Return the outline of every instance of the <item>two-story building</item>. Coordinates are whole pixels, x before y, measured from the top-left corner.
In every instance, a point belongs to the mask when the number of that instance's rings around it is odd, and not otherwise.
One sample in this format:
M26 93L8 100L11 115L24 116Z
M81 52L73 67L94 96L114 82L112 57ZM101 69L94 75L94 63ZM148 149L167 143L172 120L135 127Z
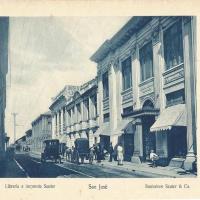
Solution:
M43 145L43 141L52 138L52 121L51 112L49 111L47 112L42 114L35 119L32 123L32 132L31 145L30 150L33 152L38 153L42 152Z
M26 138L26 144L29 151L31 151L33 142L32 135L32 129L30 129L25 132Z
M74 146L74 143L75 139L80 138L88 138L89 142L90 147L91 146L96 142L94 136L94 134L98 127L97 101L97 80L96 78L91 80L80 86L79 90L76 91L72 97L67 100L65 108L65 127L66 127L64 132L66 136L66 143L68 147L70 147Z
M79 91L79 86L70 85L66 85L54 98L52 98L53 101L49 108L51 110L52 116L52 138L55 139L60 139L58 140L62 143L66 143L66 139L64 134L66 119L65 121L66 115L66 108L65 108L67 100L71 98L78 89Z
M53 122L52 135L54 139L59 139L60 143L70 148L74 145L74 141L78 138L88 138L91 146L94 144L94 132L96 131L98 122L97 121L97 83L96 78L87 82L80 86L75 86L67 85L54 99L50 109L52 113L53 118Z
M99 128L95 135L107 147L111 141L115 146L120 143L124 146L125 159L139 163L149 159L150 150L155 150L160 157L161 164L165 165L169 163L182 165L185 164L185 168L190 169L195 159L196 151L196 122L195 69L195 39L196 30L195 17L172 17L164 16L162 17L134 17L129 20L110 40L106 40L92 56L91 60L97 63L98 83L98 96L97 100L99 117Z

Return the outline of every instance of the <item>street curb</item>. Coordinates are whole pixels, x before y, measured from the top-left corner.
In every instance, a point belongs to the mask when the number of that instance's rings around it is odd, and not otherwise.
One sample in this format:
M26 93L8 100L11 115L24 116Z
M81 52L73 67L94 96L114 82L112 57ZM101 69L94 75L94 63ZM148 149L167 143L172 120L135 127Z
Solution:
M174 175L165 174L152 172L147 171L143 170L139 170L131 169L125 167L119 168L116 166L111 165L102 163L102 165L110 168L121 169L127 170L129 171L138 173L139 172L147 174L157 175L158 176L163 176L161 177L156 177L159 178L196 178L195 176L193 177L188 177L176 174Z

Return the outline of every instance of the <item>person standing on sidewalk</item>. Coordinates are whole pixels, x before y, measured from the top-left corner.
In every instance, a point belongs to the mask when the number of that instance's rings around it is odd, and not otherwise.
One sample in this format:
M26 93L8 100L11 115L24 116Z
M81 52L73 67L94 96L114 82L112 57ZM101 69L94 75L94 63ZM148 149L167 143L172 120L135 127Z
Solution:
M159 157L155 152L154 154L154 150L151 150L150 155L150 159L152 162L152 167L156 167L157 165L157 163L156 163L159 158Z
M97 159L97 163L100 163L101 161L101 153L100 144L98 144L96 150Z
M90 148L89 153L89 163L92 164L94 159L94 145Z
M112 143L111 141L109 148L109 153L110 157L109 158L109 162L112 162L114 149L113 148Z
M119 144L117 148L117 155L118 165L123 165L123 158L124 160L123 155L123 148L121 144Z

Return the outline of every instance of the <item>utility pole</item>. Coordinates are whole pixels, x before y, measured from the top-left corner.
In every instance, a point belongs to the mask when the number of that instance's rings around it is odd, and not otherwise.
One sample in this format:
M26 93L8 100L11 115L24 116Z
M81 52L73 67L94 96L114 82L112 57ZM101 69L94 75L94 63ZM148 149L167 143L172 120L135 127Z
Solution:
M14 144L16 140L16 125L17 127L16 121L16 117L18 113L12 113L13 117L13 121L14 131Z

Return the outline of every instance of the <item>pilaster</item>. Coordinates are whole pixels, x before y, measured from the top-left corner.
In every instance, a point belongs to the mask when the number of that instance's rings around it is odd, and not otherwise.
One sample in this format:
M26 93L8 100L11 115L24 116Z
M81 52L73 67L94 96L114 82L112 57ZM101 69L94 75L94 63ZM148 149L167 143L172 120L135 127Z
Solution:
M184 168L189 171L194 169L193 168L193 163L195 162L196 158L195 154L196 140L196 111L195 107L196 103L196 85L195 75L196 77L195 70L195 62L194 57L195 59L194 45L195 39L194 35L196 30L196 24L194 20L196 20L194 18L186 17L187 18L183 18L183 29L184 51L184 59L185 81L185 95L186 99L187 119L187 152L186 159L184 163Z

